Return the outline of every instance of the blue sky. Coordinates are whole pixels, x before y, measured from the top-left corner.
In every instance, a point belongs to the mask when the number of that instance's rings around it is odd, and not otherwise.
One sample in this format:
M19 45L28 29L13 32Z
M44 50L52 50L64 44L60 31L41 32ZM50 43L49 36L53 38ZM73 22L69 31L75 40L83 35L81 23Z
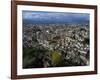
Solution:
M32 23L36 22L34 23L40 23L38 22L43 23L47 22L50 23L61 23L59 22L63 23L67 23L70 22L68 23L72 22L81 21L82 22L89 21L89 19L90 15L86 13L75 13L61 12L53 12L39 11L25 11L25 9L22 13L23 20L30 20L34 22Z

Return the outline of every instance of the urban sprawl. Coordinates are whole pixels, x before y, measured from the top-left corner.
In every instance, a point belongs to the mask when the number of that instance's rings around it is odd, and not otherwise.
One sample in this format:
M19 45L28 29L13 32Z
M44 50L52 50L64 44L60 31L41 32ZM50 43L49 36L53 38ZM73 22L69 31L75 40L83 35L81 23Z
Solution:
M77 66L85 66L89 65L89 56L90 52L89 43L89 25L71 24L30 24L28 25L24 25L23 30L23 68L36 68L53 67L60 67Z

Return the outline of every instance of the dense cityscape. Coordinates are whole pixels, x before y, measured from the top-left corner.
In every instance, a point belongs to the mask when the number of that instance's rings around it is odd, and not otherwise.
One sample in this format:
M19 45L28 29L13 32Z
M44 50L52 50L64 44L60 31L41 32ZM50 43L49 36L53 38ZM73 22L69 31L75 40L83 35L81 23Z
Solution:
M89 56L90 52L89 51L89 26L88 24L84 25L76 24L26 24L28 25L24 25L23 30L23 68L38 68L53 67L57 67L80 66L85 66L89 65Z

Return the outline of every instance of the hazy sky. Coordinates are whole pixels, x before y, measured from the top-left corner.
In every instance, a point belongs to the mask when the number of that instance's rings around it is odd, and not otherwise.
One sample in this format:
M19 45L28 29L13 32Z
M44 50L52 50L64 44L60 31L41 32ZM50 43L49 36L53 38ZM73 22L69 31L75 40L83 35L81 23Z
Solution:
M23 20L24 19L31 20L35 22L44 22L42 21L46 22L44 21L51 22L59 22L57 23L61 22L65 22L63 23L68 22L81 21L89 21L89 16L90 18L89 14L85 13L75 13L61 12L52 12L38 11L25 11L25 9L22 13Z

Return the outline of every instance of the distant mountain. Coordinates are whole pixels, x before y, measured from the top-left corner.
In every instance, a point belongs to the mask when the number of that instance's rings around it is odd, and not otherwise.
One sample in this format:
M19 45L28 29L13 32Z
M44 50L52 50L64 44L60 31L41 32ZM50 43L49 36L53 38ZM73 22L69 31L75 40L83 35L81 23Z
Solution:
M33 20L29 20L25 19L27 20L23 20L23 24L27 25L28 24L58 24L56 23L61 24L89 24L89 21L85 20L87 21L81 20L77 20L73 21L75 20L69 21L70 20L66 21L58 21L56 22L52 20L53 21L43 21L45 20L41 21L39 20L35 21Z

